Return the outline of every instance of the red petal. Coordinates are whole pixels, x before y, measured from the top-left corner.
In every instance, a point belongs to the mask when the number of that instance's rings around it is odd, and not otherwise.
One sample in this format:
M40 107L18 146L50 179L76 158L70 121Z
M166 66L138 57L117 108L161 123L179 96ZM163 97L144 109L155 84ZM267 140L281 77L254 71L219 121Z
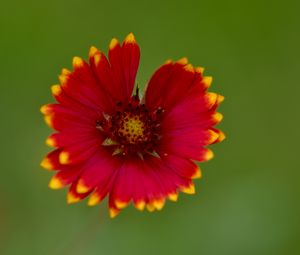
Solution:
M133 194L133 171L136 169L132 168L132 165L127 161L125 161L123 165L119 169L113 185L112 191L110 195L110 199L112 199L117 207L117 208L121 209L126 206L131 199Z
M94 155L87 161L82 170L82 174L81 174L79 182L81 185L81 190L87 189L88 190L97 186L105 186L109 181L112 177L115 172L120 168L121 162L119 158L111 156L109 153L103 150L104 151L100 151Z
M82 119L84 118L76 118L78 117L71 114L61 113L55 113L47 115L44 118L46 123L51 127L59 131L74 132L79 132L83 133L86 132L90 132L96 129L96 120L94 120L90 119L89 121L85 120Z
M125 81L124 71L123 66L123 55L122 48L119 43L115 38L113 38L109 46L109 50L108 55L111 68L111 72L113 77L114 82L113 84L112 91L116 96L118 101L125 102L130 98L131 94L131 93L127 94L127 85Z
M59 161L59 156L62 150L61 149L57 149L47 154L45 158L42 160L41 165L44 168L48 170L56 170L61 169L61 165Z
M41 112L46 115L51 115L55 114L57 116L61 116L61 118L66 118L73 119L77 122L80 122L95 126L96 121L99 117L98 113L94 111L90 111L86 110L85 112L81 112L71 108L63 106L62 104L48 104L41 107Z
M169 155L165 157L163 157L163 159L164 163L169 166L169 168L173 170L176 174L185 178L190 179L194 177L199 171L200 170L198 166L190 160L186 159L173 155Z
M184 65L180 63L167 63L155 72L153 76L150 80L146 90L145 101L148 108L152 110L160 106L161 107L165 108L166 111L170 110L174 104L179 102L188 91L191 87L196 76L193 67L190 65Z
M48 137L46 141L47 144L51 146L58 147L66 147L75 144L80 144L85 142L91 140L95 139L95 137L99 137L99 142L103 141L103 139L100 132L99 133L97 129L85 132L72 132L72 130L58 133L55 133Z
M203 129L195 127L190 127L192 128L187 128L175 130L165 134L163 138L165 140L176 140L176 143L181 144L185 144L195 148L197 147L200 149L204 146L214 143L218 138L219 134L210 129Z
M163 96L168 88L168 81L170 78L172 74L172 72L174 68L174 64L171 62L168 63L163 65L154 73L149 82L146 89L145 98L145 102L149 110L153 110L160 106L162 106L161 105L163 101Z
M126 95L130 97L132 93L135 83L136 76L139 64L140 56L140 50L138 44L136 43L134 35L131 32L125 39L122 46L122 59L123 71L126 87L126 91L127 91Z
M160 154L165 155L174 154L180 157L196 160L201 162L209 160L213 157L213 155L212 151L206 148L199 148L199 144L194 144L192 145L188 143L185 143L179 142L175 139L165 139L163 140L162 140L160 145L159 148Z
M60 154L59 159L60 163L64 165L75 164L79 163L88 159L95 153L101 153L102 148L101 147L101 140L98 140L96 136L93 140L88 140L84 142L78 144L74 144L64 147L62 152Z
M62 188L71 183L75 181L78 177L81 171L81 166L72 166L60 171L52 177L50 183L49 182L49 187L53 189L57 189Z

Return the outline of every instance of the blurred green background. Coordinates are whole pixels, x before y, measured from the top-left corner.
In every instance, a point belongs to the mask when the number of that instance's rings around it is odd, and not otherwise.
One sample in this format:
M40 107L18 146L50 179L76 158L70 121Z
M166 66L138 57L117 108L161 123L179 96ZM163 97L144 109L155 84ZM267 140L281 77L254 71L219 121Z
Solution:
M0 71L1 157L0 198L0 254L52 254L146 254L261 255L300 254L300 193L299 126L300 20L299 16L300 2L295 0L209 1L164 1L160 0L144 1L78 1L62 1L13 0L1 2L0 29ZM71 59L75 54L87 58L89 46L94 45L105 51L113 35L122 40L131 30L135 35L142 51L138 80L143 85L159 65L169 58L175 59L185 56L195 65L206 66L206 74L215 76L211 90L225 95L226 99L220 109L225 117L221 126L228 138L222 143L213 147L216 155L215 159L202 165L204 176L196 185L198 193L194 196L182 195L177 203L168 202L163 211L156 213L141 213L132 208L127 209L114 220L108 218L106 204L89 209L84 203L68 206L65 201L66 190L52 191L47 186L51 174L39 167L40 161L48 150L43 141L51 132L44 123L38 107L53 100L49 91L50 85L57 83L57 77L62 67L71 67Z

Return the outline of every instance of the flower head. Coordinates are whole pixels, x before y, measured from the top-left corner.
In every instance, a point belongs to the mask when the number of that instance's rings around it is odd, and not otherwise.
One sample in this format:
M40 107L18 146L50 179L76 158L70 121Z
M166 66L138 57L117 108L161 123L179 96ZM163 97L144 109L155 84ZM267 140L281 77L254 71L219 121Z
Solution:
M76 56L73 60L73 71L63 69L59 77L60 85L52 85L52 94L58 103L43 105L40 111L44 114L46 123L57 131L46 140L47 145L56 148L46 156L41 164L45 169L57 171L49 183L50 188L57 189L70 185L67 197L68 204L77 202L89 196L88 205L94 206L107 197L111 217L115 216L131 202L140 210L146 208L150 211L161 210L167 198L176 202L179 191L190 194L196 193L192 179L201 178L201 170L194 161L204 162L212 158L214 154L206 146L224 140L224 133L213 127L221 121L222 115L215 110L223 100L222 96L207 91L212 81L211 77L203 75L203 68L192 66L185 57L175 62L169 60L159 68L148 82L144 96L140 97L138 86L134 89L141 51L131 32L121 44L113 38L109 46L108 58L95 47L91 47L89 54L89 63Z

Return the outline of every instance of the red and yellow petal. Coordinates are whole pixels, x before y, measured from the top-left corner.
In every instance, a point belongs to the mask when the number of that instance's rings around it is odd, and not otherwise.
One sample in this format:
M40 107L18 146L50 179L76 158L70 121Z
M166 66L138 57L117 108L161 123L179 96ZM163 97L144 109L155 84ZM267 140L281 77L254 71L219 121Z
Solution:
M182 100L184 94L191 88L195 79L196 74L192 65L188 64L186 59L184 58L175 63L169 62L165 64L156 71L148 83L145 95L145 103L149 109L154 109L160 106L167 109L171 109L174 105Z
M51 179L48 186L52 189L60 189L72 183L77 180L78 177L82 170L81 171L81 166L77 166L58 171Z
M131 33L126 36L126 37L122 45L122 49L123 69L123 73L124 79L126 86L127 95L131 96L135 84L135 80L139 64L140 56L140 50L138 45L136 42L134 35Z
M48 170L59 170L61 167L61 165L59 161L59 156L61 152L61 149L57 149L47 154L46 157L42 160L40 164L41 166L42 167Z

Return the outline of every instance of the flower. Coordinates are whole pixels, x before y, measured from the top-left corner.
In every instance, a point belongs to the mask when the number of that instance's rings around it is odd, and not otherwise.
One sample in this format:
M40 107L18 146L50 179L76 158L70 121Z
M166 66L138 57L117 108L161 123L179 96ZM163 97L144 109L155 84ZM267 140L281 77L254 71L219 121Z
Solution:
M212 81L211 77L203 75L203 68L192 66L185 57L175 62L169 60L156 71L147 85L145 95L140 98L138 86L134 91L135 81L140 59L140 50L133 34L131 32L121 45L114 37L109 46L108 58L94 46L90 48L89 63L78 57L73 58L73 71L63 69L59 78L60 84L51 86L52 93L57 102L56 104L48 104L41 107L46 123L57 131L46 140L46 144L56 148L41 161L41 166L49 170L58 170L49 183L49 188L58 189L70 185L67 197L67 203L75 203L89 196L88 205L94 206L108 196L110 216L114 217L131 202L139 210L146 208L150 211L162 210L166 199L177 201L179 191L189 194L195 194L193 180L201 177L201 170L194 161L204 162L212 158L214 153L205 146L224 140L224 134L213 126L221 121L222 115L215 111L225 97L207 91Z

